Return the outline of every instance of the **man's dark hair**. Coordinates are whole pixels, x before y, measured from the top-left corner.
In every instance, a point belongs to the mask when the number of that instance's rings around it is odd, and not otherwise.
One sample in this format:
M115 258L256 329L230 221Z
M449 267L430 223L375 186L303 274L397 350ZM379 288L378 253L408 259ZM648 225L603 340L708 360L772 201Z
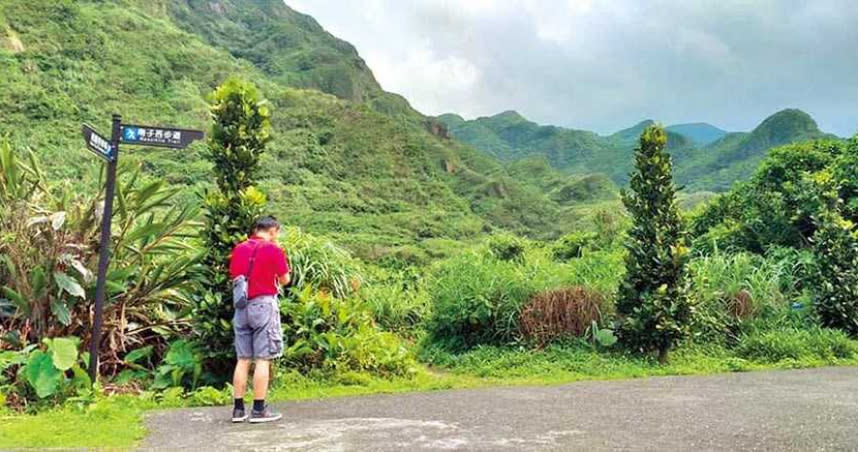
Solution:
M275 217L271 216L265 216L256 220L256 221L253 227L253 231L254 233L262 231L266 231L272 229L280 229L280 225L278 221Z

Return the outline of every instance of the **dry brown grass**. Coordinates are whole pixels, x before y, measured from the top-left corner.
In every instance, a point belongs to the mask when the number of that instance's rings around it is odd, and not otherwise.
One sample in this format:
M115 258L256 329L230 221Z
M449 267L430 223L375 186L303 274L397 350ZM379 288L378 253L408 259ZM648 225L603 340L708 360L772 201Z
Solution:
M727 305L728 311L735 319L745 320L751 318L755 313L755 309L753 297L749 291L743 289L738 292L730 297L729 297Z
M593 290L583 287L571 287L541 293L534 296L521 312L520 324L524 337L542 346L556 339L567 337L582 337L594 321L599 321L604 305L605 299L603 295Z

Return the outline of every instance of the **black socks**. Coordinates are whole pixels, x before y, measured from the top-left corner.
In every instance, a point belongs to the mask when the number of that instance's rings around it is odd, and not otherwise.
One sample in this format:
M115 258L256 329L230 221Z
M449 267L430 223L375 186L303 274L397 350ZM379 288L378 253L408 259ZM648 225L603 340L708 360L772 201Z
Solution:
M253 400L253 410L259 412L263 411L265 408L265 399L259 400ZM234 409L238 409L245 410L244 398L234 398Z

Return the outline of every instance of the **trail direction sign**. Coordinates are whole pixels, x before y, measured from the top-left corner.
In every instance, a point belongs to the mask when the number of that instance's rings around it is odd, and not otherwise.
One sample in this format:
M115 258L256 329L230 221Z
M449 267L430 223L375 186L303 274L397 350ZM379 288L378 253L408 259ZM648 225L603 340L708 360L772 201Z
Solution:
M192 142L204 138L204 134L202 131L194 130L123 124L120 138L122 143L140 145L181 149L185 148Z
M86 124L82 124L82 130L83 136L89 150L93 151L96 155L109 162L114 160L115 156L115 149L109 140L98 133L90 126Z
M82 132L88 148L107 162L107 173L99 250L98 271L90 346L89 374L92 381L96 381L98 370L98 356L100 337L103 321L103 306L106 293L106 280L109 263L109 248L111 233L112 208L114 199L120 144L152 146L179 149L185 148L193 141L203 139L205 135L202 131L183 129L121 124L121 115L113 115L112 132L110 140L97 133L91 126L83 123Z

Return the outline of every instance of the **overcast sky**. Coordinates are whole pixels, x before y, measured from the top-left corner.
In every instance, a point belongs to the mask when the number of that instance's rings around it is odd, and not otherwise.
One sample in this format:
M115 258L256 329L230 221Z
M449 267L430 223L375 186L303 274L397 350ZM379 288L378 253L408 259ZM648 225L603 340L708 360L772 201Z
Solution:
M422 113L434 115L452 111L470 119L512 109L537 122L611 133L648 117L667 123L706 121L729 130L749 130L775 111L793 106L811 113L823 129L845 137L858 131L858 5L855 0L361 0L285 0L294 9L314 16L329 32L354 44L385 90L402 94Z

